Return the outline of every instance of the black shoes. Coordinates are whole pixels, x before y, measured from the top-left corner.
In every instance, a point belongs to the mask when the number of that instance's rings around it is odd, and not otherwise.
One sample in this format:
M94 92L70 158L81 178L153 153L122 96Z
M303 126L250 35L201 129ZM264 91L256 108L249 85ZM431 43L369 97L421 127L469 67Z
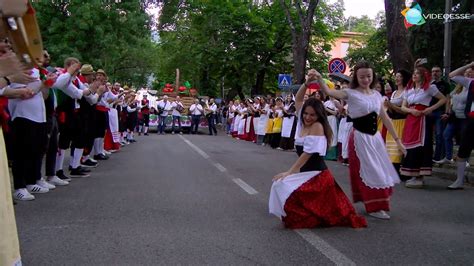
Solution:
M109 157L103 154L99 154L94 156L94 160L108 160Z
M79 178L82 177L88 177L91 175L87 173L87 172L91 171L89 170L84 169L79 166L80 167L75 168L71 168L70 171L70 176L73 177Z
M90 168L94 168L98 166L98 163L97 162L93 162L93 161L89 159L81 163L82 168L83 167Z
M64 170L60 170L56 172L56 176L62 180L70 182L68 181L71 181L71 178L65 175L63 171Z

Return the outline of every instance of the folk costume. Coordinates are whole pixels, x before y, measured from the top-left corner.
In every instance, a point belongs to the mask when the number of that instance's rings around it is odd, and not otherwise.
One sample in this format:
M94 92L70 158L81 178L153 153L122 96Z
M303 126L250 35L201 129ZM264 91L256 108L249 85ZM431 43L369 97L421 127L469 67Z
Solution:
M382 96L377 91L372 91L371 94L365 94L355 89L343 89L347 94L348 112L353 122L353 129L349 138L349 165L352 191L354 202L363 202L368 213L382 211L389 211L389 202L393 186L400 181L399 177L389 158L382 138L377 129L377 118L382 106Z

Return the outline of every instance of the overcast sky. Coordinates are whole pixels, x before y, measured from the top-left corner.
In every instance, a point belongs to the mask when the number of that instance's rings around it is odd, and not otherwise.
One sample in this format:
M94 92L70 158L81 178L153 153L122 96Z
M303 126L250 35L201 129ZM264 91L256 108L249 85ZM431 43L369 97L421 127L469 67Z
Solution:
M379 11L384 10L384 1L382 0L344 0L345 8L344 15L346 18L350 16L361 17L359 16L366 15L370 17L370 18L374 19ZM335 2L335 0L330 0L330 2Z

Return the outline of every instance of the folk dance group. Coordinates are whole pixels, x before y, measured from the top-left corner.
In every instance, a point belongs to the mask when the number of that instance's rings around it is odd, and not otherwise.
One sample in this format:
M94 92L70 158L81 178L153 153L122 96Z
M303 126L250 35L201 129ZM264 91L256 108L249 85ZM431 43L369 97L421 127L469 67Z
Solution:
M367 223L364 217L357 215L351 203L334 179L324 162L324 158L330 149L335 130L331 125L326 104L314 98L306 99L305 94L308 87L317 82L323 94L343 101L347 104L344 109L348 115L340 125L350 129L347 144L347 148L353 203L362 202L368 215L380 219L390 219L390 199L394 185L400 182L399 172L411 179L407 180L405 186L411 188L419 188L423 186L423 176L431 174L432 145L429 127L424 117L446 103L446 97L432 84L425 68L416 61L413 76L405 71L398 71L396 77L397 89L389 99L384 99L379 92L373 89L376 82L373 68L366 62L360 62L355 66L353 78L349 88L338 90L329 89L319 73L315 70L309 70L305 84L300 87L295 100L296 119L295 147L299 158L288 171L279 174L274 177L269 200L269 211L281 219L287 228L304 228L337 226L366 227ZM452 72L449 77L466 89L466 99L465 113L468 120L462 136L469 136L474 129L474 109L472 105L474 90L472 71L474 62ZM454 189L462 187L466 162L472 150L474 143L470 138L462 137L458 156L458 179L448 187ZM429 105L432 99L438 100L435 104ZM382 137L382 126L386 131Z

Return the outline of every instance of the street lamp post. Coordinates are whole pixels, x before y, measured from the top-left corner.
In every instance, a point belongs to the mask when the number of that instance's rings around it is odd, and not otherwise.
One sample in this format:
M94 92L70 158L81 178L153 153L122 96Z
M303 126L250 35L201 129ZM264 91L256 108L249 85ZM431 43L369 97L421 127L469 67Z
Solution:
M444 76L446 76L450 73L451 65L451 50L452 28L452 22L449 18L449 16L446 16L446 18L444 22ZM452 4L452 0L446 0L445 7L445 14L451 14Z

